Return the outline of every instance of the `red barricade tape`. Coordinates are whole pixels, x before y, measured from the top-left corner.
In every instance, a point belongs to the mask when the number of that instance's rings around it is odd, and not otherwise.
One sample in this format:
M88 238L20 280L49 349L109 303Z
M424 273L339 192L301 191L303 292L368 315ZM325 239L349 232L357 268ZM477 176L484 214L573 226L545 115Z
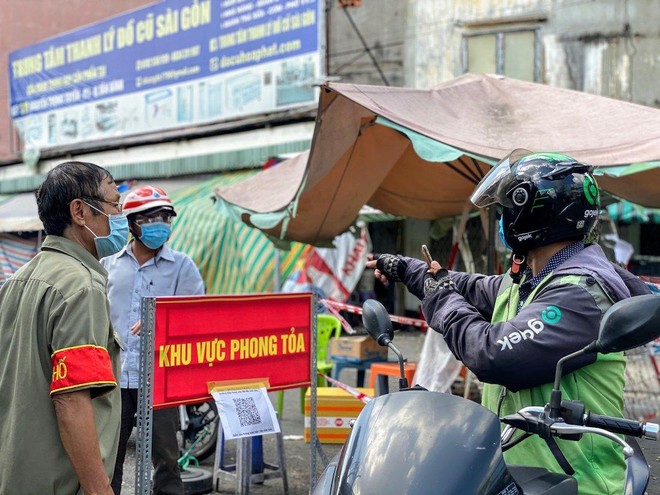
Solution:
M320 373L318 374L337 387L347 392L362 402L367 403L374 398L354 388L347 385L324 374Z
M362 314L362 307L356 306L325 299L321 299L321 301L332 313L336 315L332 309L345 311L356 314ZM428 324L425 320L395 315L389 315L391 321L406 325L409 325L419 327L423 329L428 328ZM349 331L349 333L356 333L353 331Z

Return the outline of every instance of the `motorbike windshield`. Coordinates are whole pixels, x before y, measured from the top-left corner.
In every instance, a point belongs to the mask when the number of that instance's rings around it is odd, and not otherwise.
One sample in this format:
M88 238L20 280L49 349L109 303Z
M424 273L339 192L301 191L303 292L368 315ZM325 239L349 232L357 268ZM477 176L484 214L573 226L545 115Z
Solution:
M496 415L476 403L448 394L420 391L406 391L378 397L368 403L356 421L338 462L335 484L338 494L390 493L400 495L416 495L422 493L435 493L484 495L498 493L518 493L513 489L515 485L506 468L500 446L500 424Z
M498 204L506 208L512 207L511 201L506 194L515 178L515 167L520 159L532 153L531 151L524 149L516 149L496 164L480 182L470 198L473 204L480 208L486 207L494 204Z

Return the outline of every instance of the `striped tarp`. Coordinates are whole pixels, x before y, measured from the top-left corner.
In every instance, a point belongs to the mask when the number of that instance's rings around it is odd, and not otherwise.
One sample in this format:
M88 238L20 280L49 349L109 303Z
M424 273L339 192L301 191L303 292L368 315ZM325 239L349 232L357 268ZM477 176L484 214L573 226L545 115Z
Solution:
M10 277L14 273L23 265L33 258L37 254L39 241L36 237L33 239L25 239L18 236L6 233L0 233L0 284Z
M304 244L292 243L289 251L277 251L272 242L259 230L237 222L221 215L213 204L214 188L224 187L256 174L257 170L246 170L223 174L180 190L170 194L178 214L174 219L172 236L169 244L173 249L181 251L191 256L199 269L205 282L207 294L237 294L271 292L275 289L275 276L276 258L280 258L280 274L278 287L292 272L298 259L305 248Z

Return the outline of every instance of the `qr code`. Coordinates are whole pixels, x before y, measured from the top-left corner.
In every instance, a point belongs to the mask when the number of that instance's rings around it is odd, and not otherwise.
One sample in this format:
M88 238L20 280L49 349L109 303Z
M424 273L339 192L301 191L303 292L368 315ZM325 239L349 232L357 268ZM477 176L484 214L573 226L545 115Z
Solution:
M234 402L241 427L251 426L260 424L262 420L260 416L254 400L251 396L246 398L236 398L232 399Z

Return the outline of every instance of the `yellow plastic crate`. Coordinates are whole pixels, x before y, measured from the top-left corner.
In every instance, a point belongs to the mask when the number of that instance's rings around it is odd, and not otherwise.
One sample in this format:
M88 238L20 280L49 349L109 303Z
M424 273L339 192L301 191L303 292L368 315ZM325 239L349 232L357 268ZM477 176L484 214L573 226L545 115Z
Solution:
M317 392L317 421L316 430L320 443L339 444L344 443L350 431L350 421L357 418L365 404L340 388L332 387L318 387ZM304 416L304 434L305 442L310 443L311 409L311 389L308 389L305 396ZM358 388L357 390L369 396L374 397L374 388Z

